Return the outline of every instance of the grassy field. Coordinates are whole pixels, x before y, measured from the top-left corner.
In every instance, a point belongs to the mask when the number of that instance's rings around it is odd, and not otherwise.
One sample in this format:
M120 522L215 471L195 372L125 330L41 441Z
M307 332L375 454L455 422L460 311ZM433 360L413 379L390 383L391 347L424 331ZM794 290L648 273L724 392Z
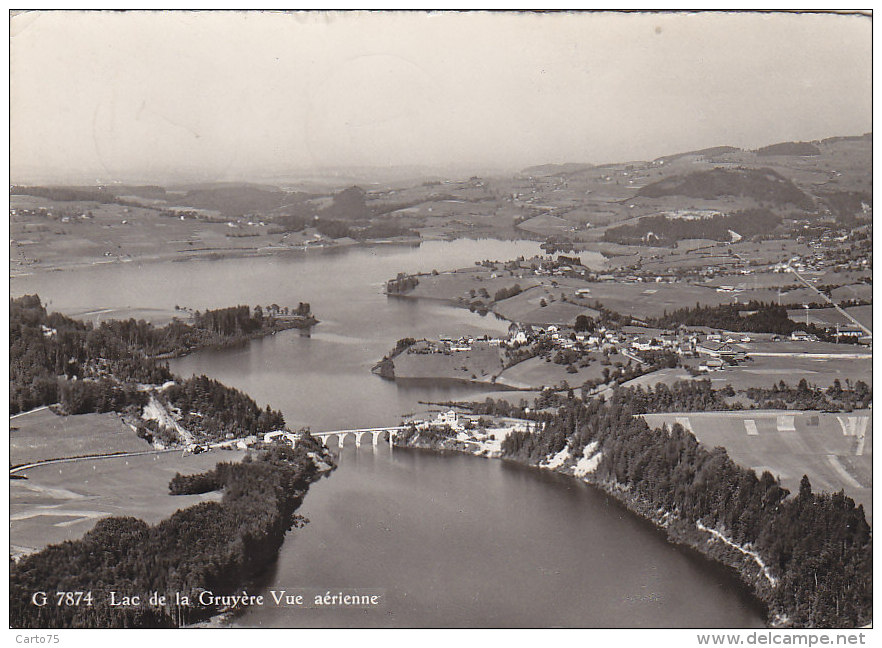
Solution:
M798 323L807 323L823 326L832 326L839 325L853 328L854 324L833 307L818 309L800 309L788 310L788 317ZM845 308L846 312L862 324L872 330L872 305Z
M10 272L16 275L40 270L140 260L178 259L221 254L253 254L271 247L283 249L296 243L288 243L282 234L270 233L277 230L266 225L244 225L231 228L226 223L162 216L154 209L88 202L56 202L41 198L15 195L10 197L10 207L22 209L49 209L55 214L55 218L19 215L10 217ZM80 215L92 213L92 218L82 219Z
M723 370L702 374L694 378L681 368L660 370L640 377L628 382L625 386L653 386L658 383L670 385L679 380L710 380L714 389L720 389L728 384L738 391L753 387L770 387L782 380L794 387L803 377L810 384L822 388L828 388L837 378L844 387L847 379L854 383L861 379L872 388L872 362L870 358L858 360L852 359L824 359L793 357L754 357L751 361L735 366L727 366ZM697 364L697 360L689 363Z
M573 291L578 288L588 288L591 294L581 300L588 305L593 305L597 301L607 308L639 318L661 316L665 311L670 312L679 308L694 306L697 301L705 305L715 305L732 303L735 295L731 293L721 293L712 288L686 283L625 283L611 282L591 283L569 280L566 285L571 286Z
M533 287L513 297L496 303L493 308L494 312L509 320L521 323L544 326L552 324L563 325L573 325L578 315L584 314L595 318L599 313L575 297L572 291L561 285L554 287L550 285L542 285ZM563 301L562 296L566 297L568 301ZM546 305L542 306L543 299Z
M176 311L172 309L127 307L129 308L111 308L66 311L67 316L79 320L90 321L97 325L104 321L111 320L124 320L128 319L143 320L158 327L165 326L175 318L187 322L191 319L190 314L184 311Z
M500 375L503 365L502 354L499 348L475 343L471 351L454 352L450 354L430 354L402 353L394 359L395 372L396 378L450 378L464 380L475 380L483 382L490 382L494 376Z
M186 496L172 496L168 494L168 483L176 473L191 474L211 469L218 461L240 460L244 453L240 451L212 451L204 454L182 456L180 452L95 460L84 460L71 463L51 464L23 471L27 479L10 480L10 542L14 553L38 550L47 545L81 537L101 518L113 515L132 515L154 524L179 509L210 499L219 499L220 493Z
M792 492L798 492L800 480L804 474L808 476L815 491L835 492L842 490L865 508L869 521L872 513L872 414L868 410L842 414L807 412L762 411L650 414L644 416L653 427L678 422L694 433L698 440L709 447L724 446L734 461L761 474L765 469L780 478L783 485Z
M474 289L477 295L482 288L489 294L490 298L483 298L483 302L489 302L498 290L511 288L516 284L520 285L523 290L539 283L538 279L510 275L508 271L491 271L486 268L475 266L437 274L420 276L419 283L408 295L413 297L439 299L453 301L464 300L468 302L481 297L472 297L469 292ZM493 274L499 275L493 278Z
M94 454L150 450L151 446L145 441L137 437L134 431L122 421L118 414L113 413L58 416L48 409L44 408L10 418L10 461L13 466L55 458L73 457Z
M835 301L839 302L843 300L856 299L861 299L872 300L872 284L862 283L844 285L831 290L831 296Z
M680 380L696 380L708 378L705 376L701 376L694 378L683 368L678 367L676 368L666 368L645 374L622 384L625 387L640 387L644 389L653 387L657 384L662 383L669 386Z
M574 229L573 223L567 220L554 216L545 214L541 214L519 224L520 229L546 237L572 232Z
M770 385L781 380L794 385L803 377L810 384L825 388L832 384L835 379L839 379L844 386L849 379L852 383L862 380L872 387L872 360L868 358L863 360L847 359L824 359L789 357L754 357L753 361L736 368L728 369L713 376L712 381L724 374L726 382L730 383L736 390L752 386Z
M577 373L569 373L566 369L566 365L557 364L539 357L534 357L519 363L504 371L496 382L518 388L530 388L540 389L547 387L560 386L565 380L573 389L578 389L586 380L599 378L604 368L597 357L587 367L581 368L576 363ZM609 357L613 362L618 361L626 363L628 359L623 356L613 355Z

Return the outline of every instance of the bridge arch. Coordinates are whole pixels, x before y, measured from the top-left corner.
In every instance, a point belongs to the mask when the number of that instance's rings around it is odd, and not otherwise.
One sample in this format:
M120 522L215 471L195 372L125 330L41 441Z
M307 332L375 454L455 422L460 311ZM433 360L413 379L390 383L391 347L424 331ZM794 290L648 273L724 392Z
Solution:
M347 442L347 436L351 435L355 441L356 447L360 447L362 443L366 438L370 438L373 446L377 446L382 442L388 441L390 447L394 445L394 439L396 434L403 428L395 427L385 427L381 428L372 428L330 431L326 432L313 433L313 437L320 439L326 447L331 447L332 438L336 439L338 449L344 447Z

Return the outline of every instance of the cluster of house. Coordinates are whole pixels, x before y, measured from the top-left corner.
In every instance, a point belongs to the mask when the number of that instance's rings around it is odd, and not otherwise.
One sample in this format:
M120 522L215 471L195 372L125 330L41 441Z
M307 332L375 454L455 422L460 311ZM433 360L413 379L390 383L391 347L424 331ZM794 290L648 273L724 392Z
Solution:
M579 257L570 257L559 254L556 260L553 256L545 257L539 256L528 259L504 263L504 269L511 271L519 278L523 278L527 274L532 274L536 276L550 276L584 278L593 276L583 264ZM495 274L490 276L495 279Z
M411 345L407 351L408 353L427 354L443 353L445 354L471 351L475 345L481 345L491 347L498 347L504 345L504 340L486 335L477 337L469 336L454 337L445 335L440 335L438 341L430 340L420 340Z
M87 220L94 218L92 211L83 212L76 210L62 210L59 212L44 208L9 208L10 217L20 216L21 217L37 217L53 219L59 219L63 223L69 223L73 219Z
M451 409L445 412L439 412L434 419L414 419L411 421L418 430L423 430L438 426L447 426L456 431L461 431L465 429L465 422L471 420L460 417L456 411Z
M509 327L507 337L503 339L484 335L479 337L469 336L456 337L441 335L438 340L419 340L408 348L407 353L425 354L466 352L478 347L493 347L516 348L542 342L556 349L572 349L588 351L626 351L639 352L668 351L684 357L705 357L715 360L707 365L709 369L746 360L747 354L739 345L752 342L752 338L746 334L713 332L705 327L688 328L684 326L675 331L648 332L640 327L628 326L618 329L611 329L601 326L590 332L552 324L547 326L513 323ZM797 329L789 336L775 335L765 338L772 342L788 341L799 342L813 342L818 340L817 336Z
M646 352L657 351L668 351L683 357L697 357L707 359L700 367L703 371L721 368L727 364L735 364L746 359L748 354L741 345L752 342L752 338L746 334L713 332L705 328L689 328L682 326L676 331L664 331L650 334L643 328L626 326L621 329L610 329L599 327L590 333L551 325L546 327L512 324L509 328L509 335L506 346L514 347L546 341L556 348L592 351ZM798 329L785 339L796 342L808 342L817 341L817 337ZM785 340L782 336L774 335L767 339L774 342Z
M808 240L804 237L798 237L797 242L807 244L813 251L807 254L794 256L787 261L770 265L768 269L774 272L786 272L792 268L799 272L817 272L830 271L861 270L867 268L871 263L868 258L848 258L850 253L846 253L847 249L844 244L848 241L849 233L844 230L839 230L836 237L831 233L826 233L819 238Z
M579 332L555 325L544 326L512 323L509 328L506 346L515 347L530 344L544 340L559 348L571 349L580 346L587 347L600 345L604 339L600 331L610 333L610 340L617 338L614 332L599 328L597 333L590 334L583 332ZM614 345L619 342L609 342Z

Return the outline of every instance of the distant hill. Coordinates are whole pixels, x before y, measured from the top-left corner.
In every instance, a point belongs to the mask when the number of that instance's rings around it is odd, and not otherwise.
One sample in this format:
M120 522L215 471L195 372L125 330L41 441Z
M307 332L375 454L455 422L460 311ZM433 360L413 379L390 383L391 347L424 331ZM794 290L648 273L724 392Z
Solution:
M532 166L524 169L519 174L523 176L536 176L540 177L558 175L569 175L589 170L595 167L593 164L585 163L565 163L561 164L548 164Z
M10 195L29 195L56 201L75 201L108 203L117 202L116 194L103 187L81 187L59 186L35 186L13 185L10 189Z
M857 136L837 136L828 138L821 140L821 144L832 144L842 142L856 142L865 141L872 142L872 132L870 132Z
M203 190L208 191L219 189L253 189L269 191L280 191L281 189L277 186L269 184L238 181L218 181L216 182L210 182L170 185L166 187L168 191L180 192L197 191Z
M109 189L113 191L116 196L136 196L148 199L157 199L161 200L166 198L167 194L164 187L153 185L112 185Z
M683 196L708 200L718 199L722 196L732 196L752 198L758 202L764 202L779 205L791 204L804 209L813 209L813 200L790 181L772 169L764 168L757 169L739 168L730 169L716 168L708 171L698 171L683 175L675 175L645 186L638 190L637 195L652 198L668 196Z
M277 189L260 187L252 185L213 185L209 188L189 190L184 196L175 199L175 204L203 209L215 210L228 217L235 217L254 212L268 212L300 203L304 195L283 192Z
M675 218L664 214L642 217L636 223L622 225L605 231L604 241L630 245L671 245L683 239L709 239L719 241L731 241L734 233L741 237L748 237L760 234L768 234L780 224L781 218L767 209L749 209L729 214L720 214L707 218L689 219Z
M674 154L657 158L655 162L669 162L682 157L695 156L710 158L729 153L739 152L741 149L731 146L718 146L692 151Z
M815 144L809 142L784 142L767 146L760 148L755 151L758 156L814 156L822 154L820 150Z
M333 196L331 204L320 212L321 218L329 218L339 220L363 220L371 217L371 212L366 203L366 192L361 188L357 186L353 186L344 190Z

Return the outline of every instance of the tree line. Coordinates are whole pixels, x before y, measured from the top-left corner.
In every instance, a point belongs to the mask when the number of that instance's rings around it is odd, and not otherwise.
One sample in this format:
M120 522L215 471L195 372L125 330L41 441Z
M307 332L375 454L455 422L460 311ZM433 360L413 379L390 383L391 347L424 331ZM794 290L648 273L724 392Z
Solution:
M746 304L724 304L713 306L698 303L693 307L685 307L669 312L665 311L662 316L646 319L647 326L662 328L675 328L681 325L690 326L702 326L721 330L789 335L795 331L801 330L814 335L823 340L833 340L836 336L829 336L825 330L812 324L798 324L788 317L787 306L759 301L752 301Z

